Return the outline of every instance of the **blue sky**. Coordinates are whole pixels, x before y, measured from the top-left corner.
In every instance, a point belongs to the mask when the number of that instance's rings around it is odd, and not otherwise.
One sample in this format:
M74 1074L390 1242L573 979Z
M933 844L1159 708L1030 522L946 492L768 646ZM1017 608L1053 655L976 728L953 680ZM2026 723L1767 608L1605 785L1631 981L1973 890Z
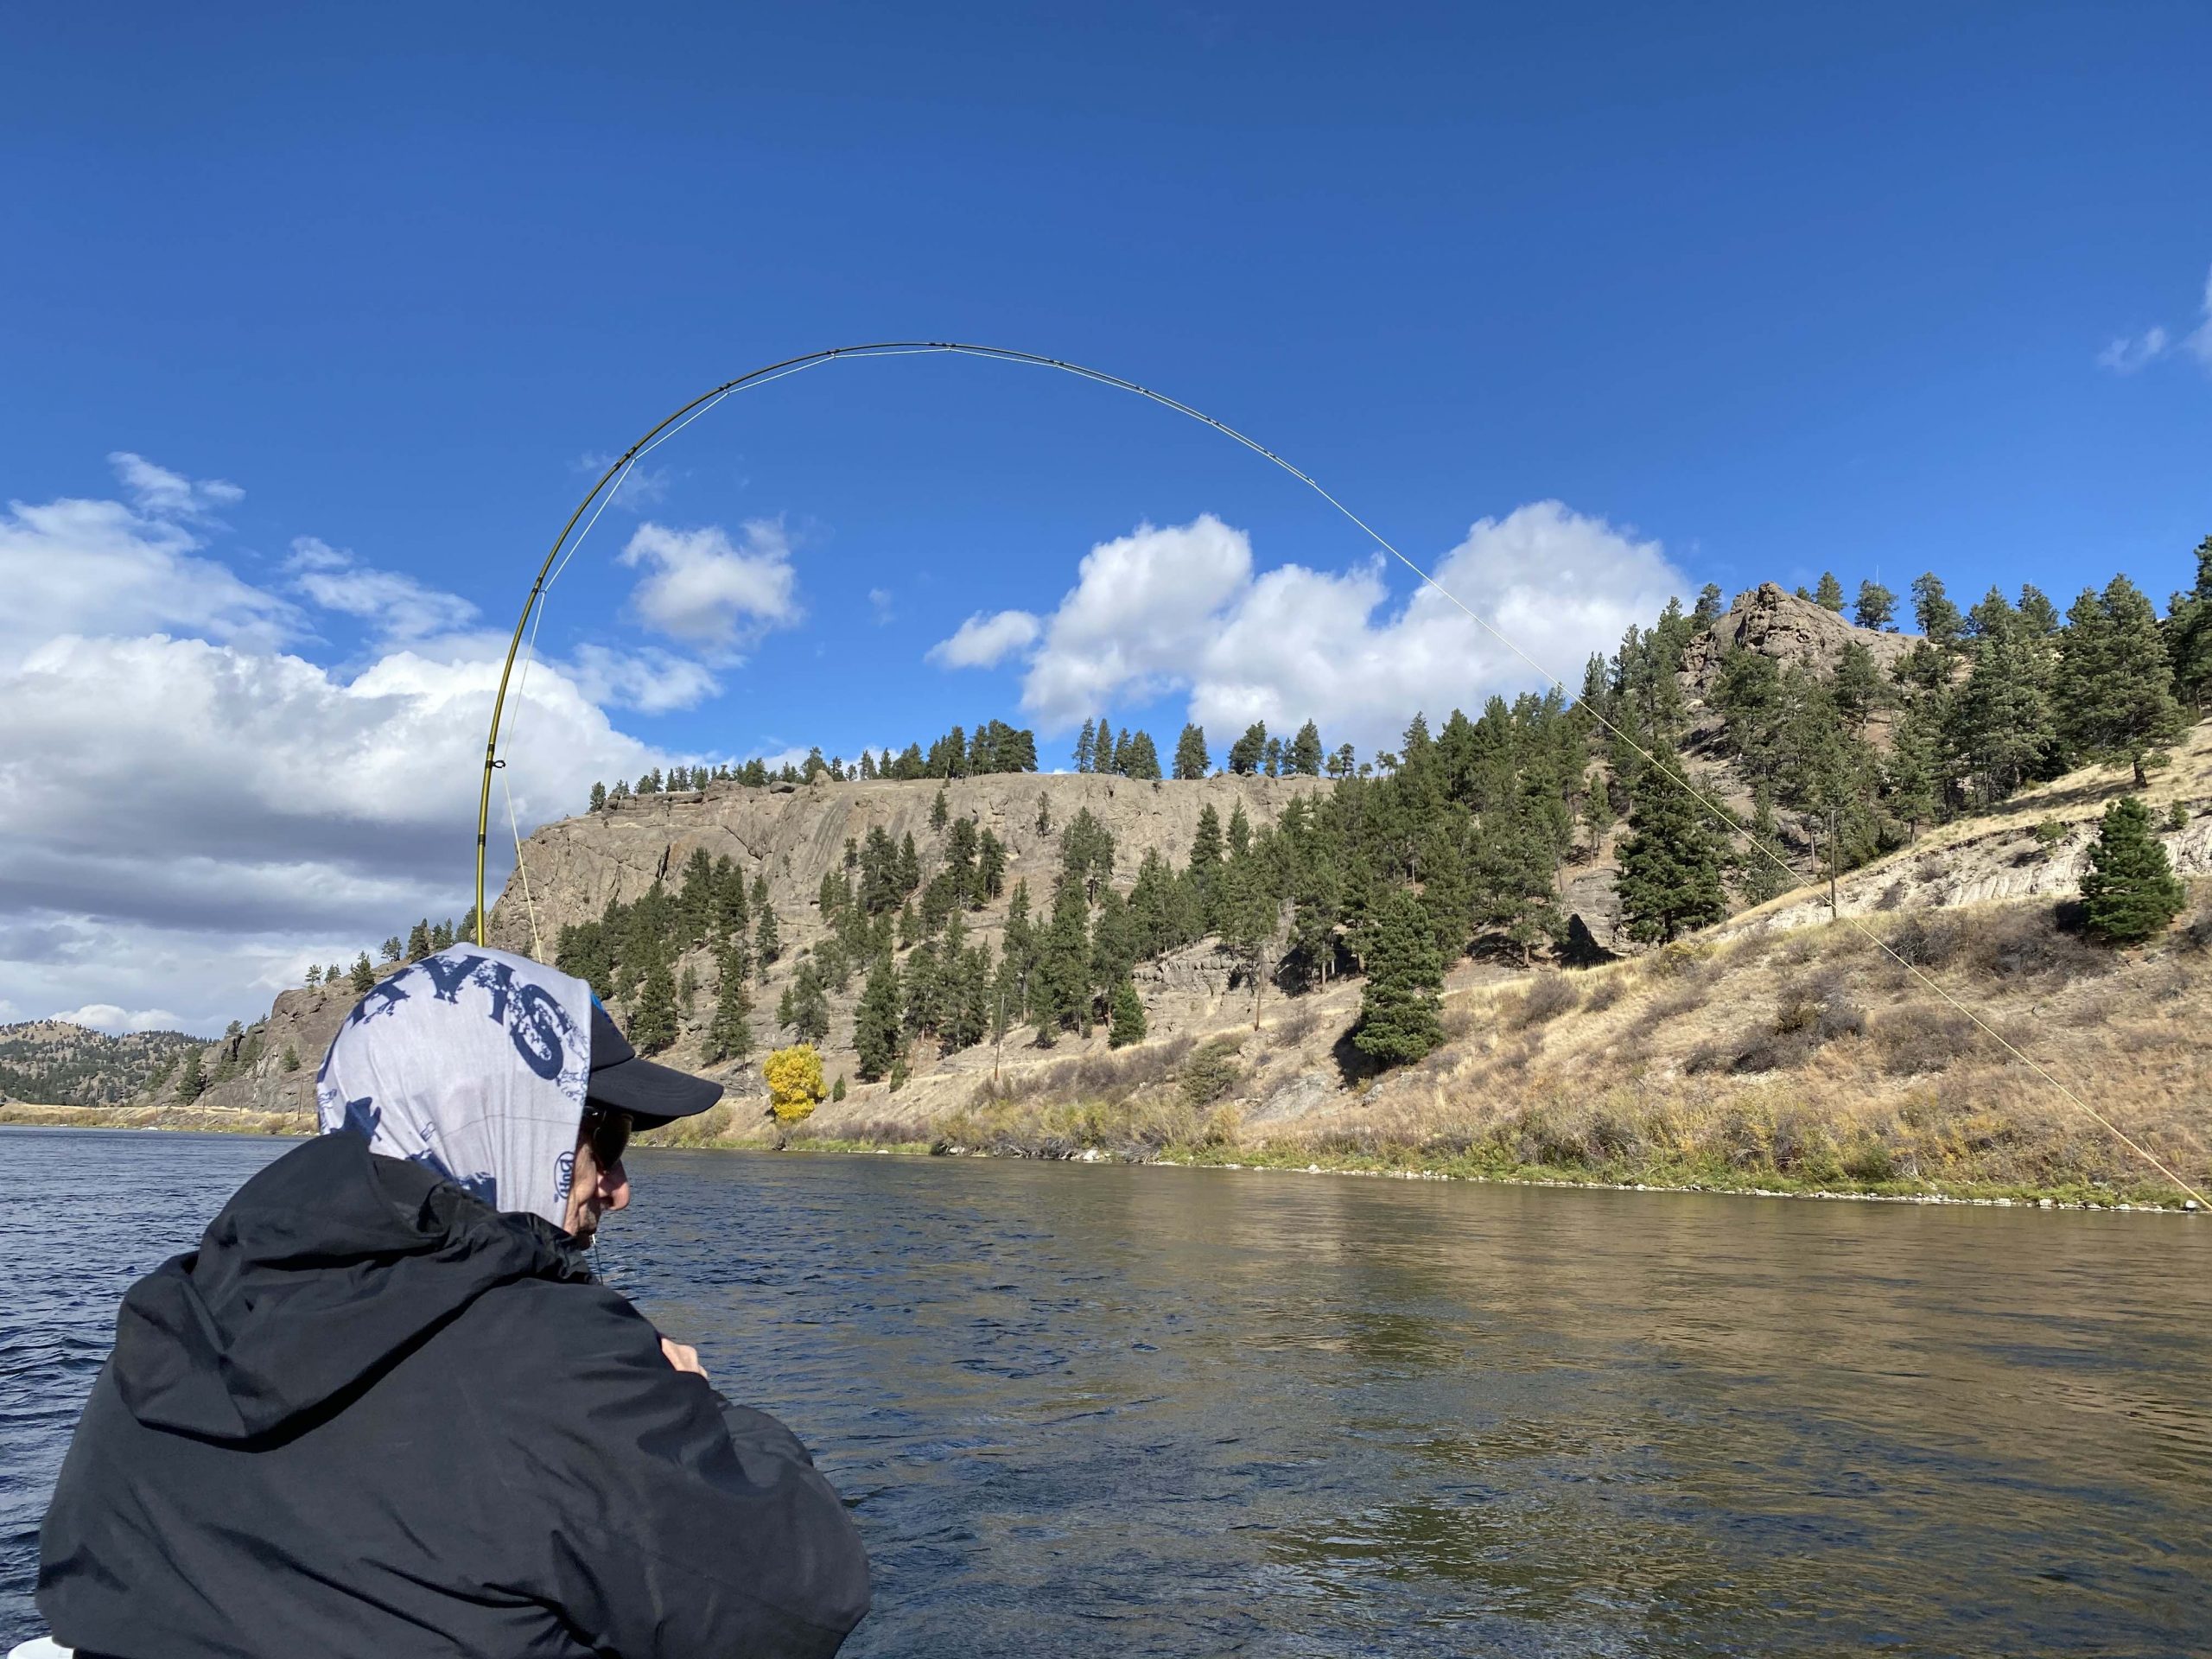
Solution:
M667 8L650 16L580 7L17 10L0 54L0 130L11 232L0 327L0 496L22 504L0 545L19 596L0 696L30 711L12 765L37 772L0 890L0 1017L90 1007L111 1024L247 1015L307 960L359 948L412 914L459 907L484 629L508 626L531 567L602 456L706 385L798 350L872 338L969 338L1075 359L1154 385L1252 431L1522 629L1563 672L1668 588L1940 570L1963 595L2032 579L2063 599L2122 568L2163 601L2212 526L2212 152L2202 112L2212 18L2202 7L1341 9ZM1172 735L1185 717L1303 719L1361 742L1523 677L1418 607L1359 536L1285 479L1205 431L1093 387L993 364L926 359L832 365L729 404L669 445L564 575L544 626L550 702L516 769L525 820L564 809L591 774L657 758L901 741L992 715L1060 732L1084 709ZM184 855L90 830L121 789L186 835ZM938 649L976 616L1001 652Z

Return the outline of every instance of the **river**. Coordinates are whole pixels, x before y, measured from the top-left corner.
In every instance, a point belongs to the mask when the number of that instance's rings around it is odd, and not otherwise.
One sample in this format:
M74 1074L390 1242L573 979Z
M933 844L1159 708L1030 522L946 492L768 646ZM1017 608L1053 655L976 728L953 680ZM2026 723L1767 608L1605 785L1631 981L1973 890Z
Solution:
M905 1656L2023 1653L2190 1654L2212 1648L2212 1226L2184 1219L1381 1181L1296 1174L893 1158L639 1153L633 1209L609 1224L601 1268L672 1334L692 1340L724 1390L785 1416L852 1503L875 1564L876 1610L846 1652ZM37 1517L127 1282L190 1241L230 1190L285 1145L244 1138L0 1130L0 1198L17 1258L0 1318L0 1637L29 1630Z

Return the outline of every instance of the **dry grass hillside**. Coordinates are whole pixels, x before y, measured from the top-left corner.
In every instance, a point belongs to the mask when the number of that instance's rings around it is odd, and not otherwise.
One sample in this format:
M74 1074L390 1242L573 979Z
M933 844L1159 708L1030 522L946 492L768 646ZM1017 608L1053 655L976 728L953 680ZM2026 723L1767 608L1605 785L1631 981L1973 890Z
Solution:
M1343 1039L1358 1008L1356 986L1263 1005L1258 1030L1244 996L1221 1000L1166 1040L1116 1055L1094 1040L971 1052L893 1093L877 1084L817 1112L802 1140L915 1143L1025 1154L1351 1162L1561 1178L1901 1192L1969 1191L2149 1196L2166 1184L2012 1052L2008 1042L2202 1188L2212 1180L2212 724L2196 727L2149 791L2163 822L2178 802L2186 821L2162 836L2177 867L2193 876L2193 911L2160 942L2120 952L2084 940L2070 912L2095 819L2129 784L2124 770L2086 769L2028 793L2006 814L1959 823L1843 879L1831 923L1824 886L1798 890L1688 943L1592 969L1516 975L1463 963L1446 989L1447 1046L1413 1066L1371 1077ZM731 1113L711 1127L733 1140L768 1141L777 1132Z

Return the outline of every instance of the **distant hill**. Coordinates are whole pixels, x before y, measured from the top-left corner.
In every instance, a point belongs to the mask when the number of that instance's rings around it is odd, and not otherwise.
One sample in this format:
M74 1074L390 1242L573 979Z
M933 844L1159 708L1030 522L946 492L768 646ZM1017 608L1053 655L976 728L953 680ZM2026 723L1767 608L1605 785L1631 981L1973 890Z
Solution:
M121 1103L139 1095L178 1064L184 1052L199 1045L199 1039L178 1032L134 1033L116 1037L67 1021L48 1020L0 1026L0 1097L37 1104L95 1106Z

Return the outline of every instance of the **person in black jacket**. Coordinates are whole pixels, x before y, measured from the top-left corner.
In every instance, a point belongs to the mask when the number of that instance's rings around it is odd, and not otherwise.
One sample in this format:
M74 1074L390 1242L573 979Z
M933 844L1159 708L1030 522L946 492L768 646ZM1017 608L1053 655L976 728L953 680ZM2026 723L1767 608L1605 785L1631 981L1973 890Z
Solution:
M388 978L364 1000L334 1043L317 1084L325 1134L276 1160L234 1194L194 1252L167 1262L125 1295L114 1351L93 1387L41 1529L38 1603L57 1641L111 1658L622 1656L624 1659L832 1655L869 1607L868 1563L853 1522L797 1439L774 1419L719 1397L696 1362L591 1274L582 1248L601 1216L628 1202L621 1147L628 1131L710 1105L720 1088L636 1058L583 982L499 951L456 945Z

